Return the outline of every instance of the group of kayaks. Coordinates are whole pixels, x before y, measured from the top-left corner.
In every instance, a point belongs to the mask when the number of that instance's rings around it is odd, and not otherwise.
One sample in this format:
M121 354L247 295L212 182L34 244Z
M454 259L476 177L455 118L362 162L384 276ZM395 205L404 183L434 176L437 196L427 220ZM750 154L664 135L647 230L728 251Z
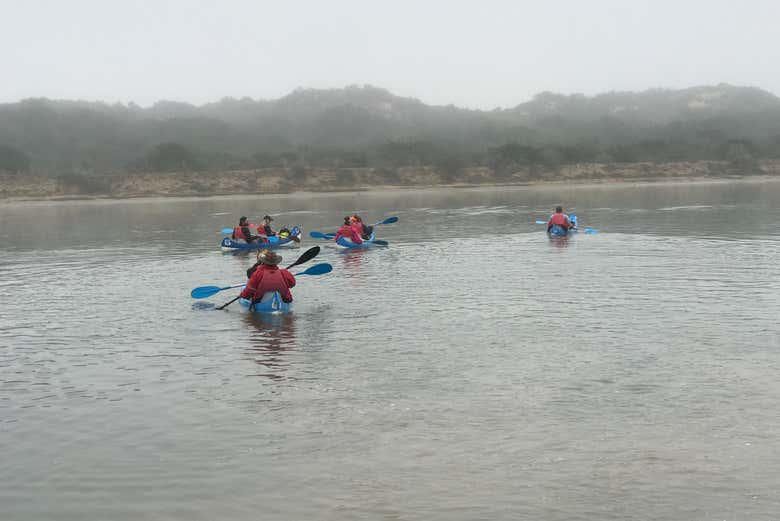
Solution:
M302 232L300 226L294 226L286 237L272 236L264 237L262 241L249 243L227 237L222 239L220 247L223 252L232 253L265 249L298 248L301 244ZM392 224L398 222L398 217L389 217L372 225L372 231L369 236L358 243L342 236L336 239L336 233L324 233L313 231L309 233L312 238L321 239L333 242L335 247L342 250L366 249L378 246L385 247L389 245L387 241L377 239L373 230L374 226ZM223 233L231 233L232 229L224 228Z
M282 236L263 237L261 241L249 243L229 237L223 238L220 245L222 251L233 253L254 251L266 249L297 248L301 247L302 231L299 226L295 226ZM336 239L336 233L309 232L310 237L331 242L338 249L344 251L370 248L378 246L388 247L388 241L376 239L373 230L373 226L396 223L399 217L390 217L373 224L370 236L361 242L355 242L341 235ZM251 312L264 314L287 313L292 310L292 303L285 303L278 292L268 292L260 300L253 303L246 299L236 298L240 307ZM562 238L578 233L595 234L599 231L591 228L580 229L577 225L577 215L569 214L564 227L554 224L550 225L548 221L536 221L536 224L548 224L547 234L551 239ZM191 296L197 299L206 298L220 291L241 287L245 284L224 287L208 286L197 287L191 292ZM322 263L294 275L318 275L330 272L333 268L330 264ZM320 247L315 247L306 251L290 268L308 261L319 253ZM230 233L231 229L222 229L222 233Z
M256 251L270 249L300 248L302 240L302 231L300 226L294 226L282 235L270 236L259 236L251 242L243 240L237 240L229 236L224 237L220 244L220 249L227 253L236 253ZM310 237L328 241L337 249L343 251L364 249L389 246L388 242L376 238L373 228L378 225L392 224L398 221L398 217L389 217L376 223L369 228L371 233L367 236L363 235L362 242L357 242L343 236L339 236L335 233L310 232ZM292 303L284 302L279 292L268 292L259 300L254 302L238 297L216 309L221 309L233 302L237 302L241 309L255 313L268 314L287 313L292 310ZM199 299L207 298L223 290L242 288L246 283L226 287L213 286L201 286L192 290L191 294L192 298ZM297 276L304 275L320 275L328 273L333 269L329 263L320 263L293 275ZM315 246L302 254L288 269L306 262L318 255L320 250L320 246ZM233 234L233 229L225 228L220 231L225 234Z

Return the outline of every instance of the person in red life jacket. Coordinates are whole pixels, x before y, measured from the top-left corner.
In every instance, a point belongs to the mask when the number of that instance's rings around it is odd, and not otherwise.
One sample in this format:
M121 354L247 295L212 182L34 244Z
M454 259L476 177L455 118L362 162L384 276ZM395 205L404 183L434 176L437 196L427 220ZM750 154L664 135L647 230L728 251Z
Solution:
M262 220L261 224L258 228L258 233L266 236L267 237L274 236L277 234L271 229L270 223L274 220L270 215L265 215Z
M278 292L285 303L289 303L293 300L290 289L296 285L295 277L286 269L281 269L277 267L283 258L271 250L266 249L259 252L257 256L257 264L248 270L249 281L241 293L240 298L249 300L253 303L259 301L267 292Z
M350 219L351 226L356 230L363 240L369 240L373 231L373 227L368 226L363 223L361 218L356 215L352 215Z
M557 206L554 213L548 221L547 228L548 234L553 226L559 226L567 231L574 228L567 215L563 213L563 206Z
M342 237L346 238L352 242L360 245L363 241L360 234L356 231L355 227L352 226L350 216L344 218L344 223L341 228L337 231L334 240L337 241Z
M242 216L239 221L239 225L233 230L232 239L235 240L243 240L249 244L256 242L261 238L251 233L251 225L248 221L246 216Z

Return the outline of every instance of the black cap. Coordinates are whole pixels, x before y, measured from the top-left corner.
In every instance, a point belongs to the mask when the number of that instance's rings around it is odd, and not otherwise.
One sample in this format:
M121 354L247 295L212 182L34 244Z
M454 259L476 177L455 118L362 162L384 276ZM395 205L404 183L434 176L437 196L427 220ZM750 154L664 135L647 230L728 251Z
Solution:
M267 215L266 214L263 218L263 220L266 220L273 221L273 218L271 216Z

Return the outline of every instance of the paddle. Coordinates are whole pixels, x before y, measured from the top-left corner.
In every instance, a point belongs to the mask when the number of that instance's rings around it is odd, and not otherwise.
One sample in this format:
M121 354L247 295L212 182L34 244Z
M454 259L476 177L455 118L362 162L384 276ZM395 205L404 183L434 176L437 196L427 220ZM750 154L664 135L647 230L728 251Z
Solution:
M371 225L371 227L381 225L392 224L398 222L399 218L397 216L393 216L385 219L381 221L375 223ZM311 232L310 235L314 238L332 239L336 234L335 232L327 233L315 232Z
M320 246L316 246L311 248L305 252L293 263L286 267L288 270L293 267L304 263L312 259L318 255L320 251ZM240 298L240 295L230 301L215 309L220 310L225 308Z
M587 228L583 230L579 230L578 228L574 228L574 231L582 231L583 233L590 234L595 234L599 233L599 230L590 228ZM534 223L540 225L547 224L547 221L544 221L538 220Z
M391 224L397 222L398 222L399 218L395 216L384 219L384 220L375 223L371 226L376 226L380 225Z
M223 228L221 231L221 233L226 234L231 233L233 232L233 228Z
M195 288L191 292L191 297L195 299L202 299L207 298L221 291L245 286L245 284L241 284L237 285L223 287L215 286L203 286Z
M333 270L333 266L328 263L320 263L309 268L302 272L297 273L293 274L296 276L305 275L321 275L329 273Z

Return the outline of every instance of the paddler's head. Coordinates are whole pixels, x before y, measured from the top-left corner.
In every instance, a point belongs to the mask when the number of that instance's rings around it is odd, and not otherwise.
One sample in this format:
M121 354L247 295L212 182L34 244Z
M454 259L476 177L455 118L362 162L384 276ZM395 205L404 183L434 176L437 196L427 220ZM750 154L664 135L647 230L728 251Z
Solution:
M350 216L346 216L345 218L344 216L344 225L349 226L351 223L351 218Z
M239 222L239 226L246 226L247 224L247 217L245 216L241 216Z
M555 213L563 213L563 207L561 206L557 206L555 209Z
M353 222L357 222L362 223L362 219L357 215L352 215L349 219Z
M271 221L273 221L273 219L271 216L267 215L265 215L262 219L264 225L270 225Z
M273 251L268 249L265 249L258 252L257 257L257 261L262 264L270 266L276 266L282 261L282 257Z

